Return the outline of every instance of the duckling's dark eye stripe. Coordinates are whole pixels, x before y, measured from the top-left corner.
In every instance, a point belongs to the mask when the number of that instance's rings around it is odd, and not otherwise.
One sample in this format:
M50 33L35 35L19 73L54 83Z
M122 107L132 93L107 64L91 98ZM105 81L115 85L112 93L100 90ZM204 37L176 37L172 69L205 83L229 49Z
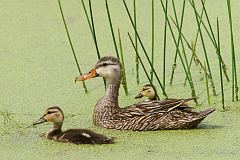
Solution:
M47 114L57 113L56 112L58 111L48 111Z

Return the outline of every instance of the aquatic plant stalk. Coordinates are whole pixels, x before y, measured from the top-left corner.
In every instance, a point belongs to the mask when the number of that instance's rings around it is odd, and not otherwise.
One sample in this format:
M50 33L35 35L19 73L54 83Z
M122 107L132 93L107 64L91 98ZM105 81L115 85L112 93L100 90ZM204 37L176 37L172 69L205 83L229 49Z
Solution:
M152 0L152 54L151 58L152 68L154 65L154 0ZM150 71L151 75L151 79L153 82L153 70L151 67L151 73Z
M198 26L197 35L196 33L195 41L191 43L191 47L192 57L190 61L189 67L193 66L192 65L192 60L194 60L196 65L198 66L200 63L200 67L201 67L199 72L201 76L201 68L206 72L204 73L208 75L206 68L205 66L205 69L201 63L200 59L197 57L196 52L196 46L198 39L200 31L200 26L199 28ZM203 9L202 7L201 15L199 19L200 21L200 25L201 27L201 25L203 21L202 22L203 13ZM186 84L187 77L186 76L184 84ZM205 1L204 2L205 4Z
M84 11L88 24L90 30L92 35L92 39L93 37L93 32L90 19L89 18L86 8L85 4L83 0L81 0L81 1Z
M185 51L182 38L181 36L182 36L181 30L182 30L183 19L184 15L185 6L185 2L184 0L183 5L180 26L179 26L177 14L175 4L173 0L172 0L172 4L174 12L175 19L176 23L174 23L176 26L180 34L178 37L178 39L175 53L174 62L172 66L172 69L170 81L170 85L172 85L174 76L175 70L177 66L176 60L177 62L178 51L180 50L176 49L179 47L180 43L183 49L183 52L184 58L186 62L187 67L189 68L188 62L187 59L185 52ZM167 15L167 13L164 14Z
M154 68L151 63L151 61L144 46L140 37L137 31L135 26L131 15L130 14L129 10L125 1L126 0L123 0L125 8L127 12L129 18L134 29L137 36L138 40L140 44L147 59L147 60L153 71L154 75L156 78L163 92L163 94L166 98L168 97L162 84Z
M113 42L115 49L116 54L118 59L122 61L123 68L122 72L123 76L122 84L125 91L125 94L128 95L127 83L126 78L124 63L123 57L122 55L122 59L120 59L119 52L117 47L116 40L113 27L112 23L111 16L108 4L108 2L109 1L105 0L106 8L109 22L111 33L113 41ZM120 52L122 52L122 45L121 41L120 32L119 33L119 42Z
M213 42L212 42L215 47L216 51L217 56L218 55L217 50L218 46L217 45L216 39L214 35L213 30L211 26L212 26L208 16L207 11L205 5L205 0L201 0L201 1L204 11L208 24L208 26L209 26L212 37ZM220 54L220 58L222 65L222 69L224 72L225 77L229 83L230 80L227 72L227 68L225 63L221 55Z
M166 82L166 77L165 79L166 75L166 57L167 41L167 21L168 5L168 0L166 0L165 3L166 12L165 16L164 25L164 39L163 54L163 86L166 90L166 84L165 86Z
M233 31L232 23L231 6L231 1L229 0L227 0L227 4L229 20L229 24L231 37L231 44L232 60L232 101L234 101L234 97L235 95L235 100L238 101L238 89L239 91L238 85L237 74L237 70L235 54L234 40Z
M191 83L192 85L191 80L188 74L188 68L185 66L184 61L181 54L180 53L179 49L178 45L179 46L174 35L171 25L167 16L167 20L168 26L172 35L173 40L177 49L179 54L178 54L180 58L185 74L188 75L188 81L190 85L191 86L192 94L193 98L195 99L195 103L198 104L197 100L196 99L196 95L195 91L194 86L191 85ZM160 2L164 11L165 15L166 14L166 10L162 1L163 0L160 0Z
M212 104L211 103L209 89L209 84L208 86L209 81L208 80L208 75L206 71L205 74L205 81L207 93L208 105ZM204 63L204 67L206 68L206 63Z
M185 49L183 43L182 36L181 38L182 32L181 33L182 29L182 28L185 10L185 4L186 0L183 1L182 13L181 17L180 26L179 26L177 14L175 5L174 0L172 0L172 4L174 12L175 19L176 21L177 29L179 33L177 34L179 34L178 37L178 46L181 42L181 44L183 51L184 58L187 66L189 69L187 57L186 56ZM191 72L189 72L189 76L191 76Z
M128 95L128 90L126 78L125 66L123 54L122 45L121 36L119 28L118 29L118 33L119 41L119 45L121 58L120 58L122 66L122 76L123 74L122 84L126 95Z
M145 74L147 77L150 84L153 85L153 84L148 74L144 64L142 61L141 57L140 57L137 49L134 43L132 37L131 39L131 35L128 33L129 38L134 49L137 55L141 65L145 73ZM157 99L160 99L158 95L159 94L156 95ZM156 89L155 92L156 93L157 93ZM155 87L152 88L155 89Z
M172 69L170 81L170 85L172 85L174 76L175 70L177 66L177 62L176 64L177 60L178 52L179 50L177 48L179 47L181 35L178 37L178 39L177 44L175 52L174 61L173 66L172 64ZM176 28L177 26L179 32L182 28L182 23L179 28L178 20L176 20ZM172 3L174 11L175 19L176 19L176 12L174 1L172 1ZM182 17L183 19L184 10L183 8L182 13ZM167 16L167 13L165 13L165 16ZM184 2L184 7L185 5L185 0Z
M217 17L217 35L218 45L217 43L218 49L218 55L219 65L219 69L221 84L221 89L222 101L222 105L223 109L225 109L224 98L224 88L223 84L222 71L222 65L221 56L220 41L220 37L219 22Z
M137 54L135 55L136 69L136 79L138 85L139 83L139 62ZM136 0L133 0L134 12L134 24L137 30L137 19L136 4ZM135 34L135 43L136 49L138 52L138 42L136 32Z
M89 0L89 9L90 13L91 25L93 33L93 37L96 49L98 58L99 60L101 58L98 46L97 39L96 35L94 22L92 9L91 0Z
M192 6L195 14L196 23L197 23L199 29L200 29L199 31L202 44L203 49L206 62L208 70L209 76L210 76L209 78L210 80L213 93L214 96L218 95L216 93L215 86L212 75L211 70L210 64L209 62L207 53L204 40L201 29L200 23L197 15L197 11L196 9L194 0L190 0L188 1L192 2Z
M199 58L198 60L198 58L196 54L196 46L199 35L199 28L198 28L196 36L195 41L190 45L184 35L181 32L181 35L183 39L187 45L188 47L192 52L192 54L190 62L188 66L190 69L193 61L194 59L196 63L196 65L200 64L200 67L204 70L203 64L202 66ZM179 28L177 23L175 22L171 16L170 17L174 24L177 28L179 31L178 27ZM203 10L202 8L201 18L200 16L200 22L202 22ZM187 75L185 78L184 85L186 85L187 77ZM174 12L175 14L175 20L177 16L176 11ZM172 6L174 6L174 10L177 10L175 8L175 5ZM181 42L182 44L183 46L183 42ZM173 78L173 77L174 76L170 77ZM173 71L172 73L174 73ZM174 2L173 3L174 5ZM176 58L176 55L175 56Z
M106 0L105 1L106 7L108 18L111 31L113 42L116 54L118 59L120 59L117 46L114 32L113 28L112 23L111 17L108 5L108 1Z
M62 6L60 0L58 0L59 7L60 9L61 15L64 25L67 35L70 46L75 60L78 70L80 75L82 75L82 74L79 63L78 62L75 52L71 39L68 29L64 15L62 8ZM85 93L89 93L88 92L85 82L83 80L83 87L85 91Z
M187 68L187 72L186 76L188 77L190 86L192 91L192 96L195 97L196 97L195 89L194 84L192 78L190 67L188 63L187 57L186 54L185 49L182 38L181 34L182 32L182 28L184 17L186 0L183 1L182 12L180 23L180 24L179 26L178 19L175 5L174 0L172 0L172 4L174 12L175 19L176 21L177 29L179 33L178 34L178 45L180 44L179 43L181 44L183 56L185 61L185 64ZM197 99L195 99L196 104L198 104ZM181 53L179 52L178 53L181 57ZM184 65L183 61L182 64L183 65ZM178 47L180 46L176 46L177 47Z
M90 17L91 23L89 23L89 27L91 31L92 29L92 35L95 46L98 59L99 59L101 58L98 46L96 34L95 29L93 15L92 9L91 0L89 0L89 5ZM105 88L106 90L106 82L104 78L103 79ZM85 6L84 3L84 1L82 0L83 7L85 8L84 10L86 10ZM85 12L86 18L89 19L88 16L87 12Z

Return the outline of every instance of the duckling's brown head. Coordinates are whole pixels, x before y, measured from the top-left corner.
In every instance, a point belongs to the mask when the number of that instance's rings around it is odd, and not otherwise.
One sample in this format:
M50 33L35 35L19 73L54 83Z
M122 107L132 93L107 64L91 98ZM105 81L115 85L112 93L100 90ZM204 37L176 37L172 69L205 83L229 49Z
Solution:
M93 69L89 71L89 72L82 75L83 76L76 77L75 81L82 81L96 77L101 76L99 77L103 77L107 80L121 79L121 72L122 68L120 63L118 59L114 57L110 56L106 56L99 59L99 60Z
M60 107L54 106L53 107L49 107L44 113L42 117L37 121L34 123L32 124L35 125L40 124L46 122L52 122L52 123L61 125L64 119L64 116L62 111Z
M138 98L142 98L144 96L148 98L150 100L155 100L156 99L156 95L155 88L153 85L149 84L145 85L144 85L141 91L135 98L137 99Z

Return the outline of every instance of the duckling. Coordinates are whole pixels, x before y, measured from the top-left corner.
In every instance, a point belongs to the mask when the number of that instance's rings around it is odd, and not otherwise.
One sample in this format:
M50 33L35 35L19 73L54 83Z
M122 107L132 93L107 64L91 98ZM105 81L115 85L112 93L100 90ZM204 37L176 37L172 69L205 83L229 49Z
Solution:
M149 84L145 84L147 85L144 85L141 91L135 98L136 99L144 97L145 97L149 98L145 101L159 100L157 98L156 90L157 91L154 85ZM193 110L194 108L190 106L189 106L185 103L184 103L180 106L178 107L181 108L181 109L189 112ZM170 100L174 101L179 100L174 98L173 98L169 98L166 100ZM183 98L182 100L184 100Z
M60 107L56 106L52 106L54 107L49 107L44 113L42 117L37 121L33 123L33 126L43 123L47 122L51 122L53 123L53 127L51 127L48 131L46 135L46 138L50 140L54 140L60 142L68 143L81 144L110 144L114 143L113 139L105 136L101 134L99 134L87 129L71 129L64 131L61 130L64 119L64 115L63 112Z
M156 89L155 86L154 86L150 84L146 84L148 85L144 85L141 91L135 98L136 99L144 97L147 97L149 101L150 100L157 100L156 91L155 93Z

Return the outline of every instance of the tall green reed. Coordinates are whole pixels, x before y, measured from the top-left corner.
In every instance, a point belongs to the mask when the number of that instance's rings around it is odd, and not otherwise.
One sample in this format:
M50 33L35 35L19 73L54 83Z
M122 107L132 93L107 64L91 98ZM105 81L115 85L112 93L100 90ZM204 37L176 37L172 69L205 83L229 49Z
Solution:
M125 1L126 0L123 0L124 5L127 12L128 16L135 31L135 33L137 36L139 42L143 51L143 52L145 55L149 64L151 67L153 71L154 75L156 78L163 92L163 95L167 98L168 98L167 93L166 95L165 89L162 84L153 66L146 50L139 35L137 30L134 24L132 17L130 13L127 5Z
M110 13L109 9L108 2L109 1L105 0L105 3L108 17L110 28L112 37L115 50L116 54L118 59L120 59L117 46L114 32L112 22Z
M163 49L163 87L166 88L166 77L165 79L166 75L166 59L167 43L167 22L168 6L168 0L166 0L165 3L166 12L164 22L164 40L163 44L164 42L163 46L164 44Z
M136 54L135 58L136 66L136 79L138 85L139 83L139 62L137 54ZM137 17L136 4L136 0L133 0L134 12L134 24L137 30ZM135 34L135 43L136 49L138 52L138 42L136 32Z
M216 39L214 35L213 30L211 26L212 26L210 21L209 18L205 5L205 1L201 0L201 1L204 11L208 24L211 34L212 39L211 37L210 39L212 40L213 46L214 44L216 51L216 53L218 56L217 51L217 44ZM227 68L225 63L221 55L220 54L220 58L222 65L222 69L224 72L225 77L229 83L229 80L230 82L229 77L227 72Z
M196 97L196 94L194 86L192 82L192 80L189 74L189 68L187 67L186 66L182 56L180 52L179 46L181 35L181 28L177 28L179 29L178 32L179 33L178 40L176 40L172 27L168 18L167 16L167 20L168 26L170 30L173 40L177 50L178 55L180 58L185 74L187 75L189 84L192 91L192 97L193 97L196 104L198 104ZM162 0L160 0L161 5L165 14L166 14L166 10L165 8ZM185 8L185 3L184 1L183 8ZM182 12L184 12L183 10ZM182 14L183 16L183 13Z
M197 12L194 0L189 0L190 3L192 3L192 5L194 12L197 25L198 25L200 36L201 41L203 49L206 62L208 70L210 82L211 82L212 92L213 90L213 94L214 96L218 95L216 93L215 86L212 75L211 70L211 69L207 53L205 45L205 43L202 32L199 20L197 14Z
M122 43L121 36L119 28L118 27L118 32L119 42L120 56L121 54L120 58L121 57L120 59L122 64L122 71L123 77L122 82L124 90L126 95L128 95L128 90L126 77L125 66L124 60L122 47Z
M101 58L98 45L97 40L95 29L94 21L93 16L92 7L91 0L87 1L89 2L89 5L90 19L88 14L87 11L86 7L84 1L85 0L81 0L85 15L88 22L89 28L91 32L92 36L95 46L98 59L100 59ZM106 82L104 78L103 79L105 87L106 89Z
M111 33L112 37L115 50L117 57L120 61L122 61L123 70L122 71L123 78L122 83L124 90L126 95L128 95L127 83L126 78L125 68L122 50L122 44L120 35L120 31L118 30L119 41L119 45L121 57L121 60L120 58L118 49L115 36L113 27L112 23L111 16L108 4L108 2L109 1L105 0L105 3L108 17Z
M217 42L218 50L218 55L219 65L219 69L221 84L221 89L222 101L222 105L223 109L225 109L224 96L224 88L223 84L222 71L222 67L221 54L220 39L220 35L219 22L217 17L217 40L218 44Z
M144 64L140 56L139 55L138 51L136 47L130 34L128 33L129 38L134 49L137 55L141 65L144 71L145 75L146 75L149 82L153 87L153 84L151 80L150 76L149 76ZM156 91L154 86L153 88L155 91L155 93L157 93L157 89ZM159 94L156 95L157 99L160 99L158 95Z
M232 23L231 6L231 1L229 0L227 0L227 4L229 20L229 24L231 37L231 44L232 60L232 101L234 101L234 97L235 95L235 100L238 101L238 92L239 88L238 87L237 72L236 59L235 52L234 39Z
M58 0L59 7L60 9L61 15L64 25L67 35L70 46L75 60L78 70L80 75L82 75L82 74L79 63L78 62L75 52L71 39L68 29L64 15L62 7L60 0ZM83 80L83 87L85 91L85 93L89 93L88 92L85 82Z
M206 71L205 74L205 82L207 94L208 104L209 106L211 103L209 90L209 87L208 82L209 84L208 77L209 77ZM206 63L204 63L204 67L206 68Z
M154 0L152 0L152 50L151 61L153 67L154 65L154 31L155 33L154 28ZM150 73L151 77L151 81L153 81L153 68L151 68L151 73L150 71L151 75Z

